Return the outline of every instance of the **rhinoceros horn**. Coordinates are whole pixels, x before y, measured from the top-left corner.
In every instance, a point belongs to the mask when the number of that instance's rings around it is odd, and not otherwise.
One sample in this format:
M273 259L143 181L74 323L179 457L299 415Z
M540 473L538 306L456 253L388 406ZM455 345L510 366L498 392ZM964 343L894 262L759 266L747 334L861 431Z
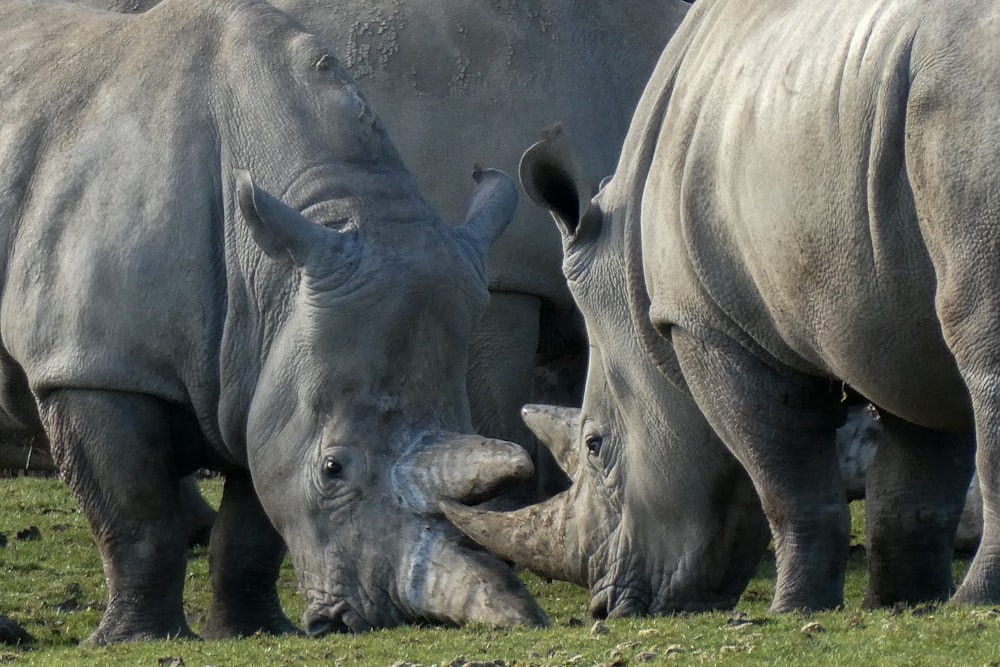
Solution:
M558 463L571 479L575 479L578 471L579 459L575 446L579 431L581 410L577 408L534 404L524 405L521 411L522 418L532 432L552 453Z
M574 532L576 528L573 516L575 505L571 497L573 487L541 503L511 512L497 512L472 508L449 499L439 500L439 506L449 520L464 533L485 548L504 559L510 560L542 576L568 581L587 586L586 560ZM574 449L580 418L580 409L540 405L527 405L522 410L522 417L540 441L548 447L564 470L574 479L580 463Z
M491 625L526 625L539 627L548 625L548 618L525 588L511 568L504 566L495 555L468 548L472 545L458 536L441 536L430 533L425 540L418 541L411 561L412 565L401 585L405 602L415 616L451 623L479 622Z
M570 536L573 528L572 506L567 490L541 503L510 512L497 512L472 508L447 498L439 499L439 505L446 517L465 534L486 549L500 557L527 568L540 576L569 581L583 586L587 585L585 559L577 541Z
M397 491L420 511L427 511L438 497L443 496L469 503L476 503L495 495L507 487L530 479L534 471L530 456L522 447L514 443L475 435L445 432L427 435L399 462L394 471Z

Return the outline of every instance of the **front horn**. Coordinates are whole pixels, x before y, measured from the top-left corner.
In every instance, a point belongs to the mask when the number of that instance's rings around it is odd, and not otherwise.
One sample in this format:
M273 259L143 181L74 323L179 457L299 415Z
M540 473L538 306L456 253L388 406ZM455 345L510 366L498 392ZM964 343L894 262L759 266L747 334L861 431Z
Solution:
M495 496L514 485L530 480L535 472L529 454L518 444L471 434L444 432L426 436L408 455L404 456L394 470L398 492L420 510L427 510L440 495L471 503L477 503Z
M587 587L586 567L578 542L570 537L573 526L568 493L563 492L543 502L510 512L495 512L468 507L449 498L442 498L437 502L447 519L473 540L494 554L528 569L543 577L568 581Z

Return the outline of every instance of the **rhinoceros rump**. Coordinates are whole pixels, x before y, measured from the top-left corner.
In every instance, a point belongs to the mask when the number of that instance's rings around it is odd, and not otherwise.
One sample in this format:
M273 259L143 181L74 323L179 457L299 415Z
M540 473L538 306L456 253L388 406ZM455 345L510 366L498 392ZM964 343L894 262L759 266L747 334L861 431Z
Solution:
M467 344L487 300L485 256L511 217L518 196L509 176L483 169L464 225L446 225L422 196L365 99L325 44L272 6L251 0L169 0L141 15L124 16L61 3L3 0L0 4L0 218L5 246L0 324L0 406L11 437L44 439L92 525L110 592L108 607L91 643L191 634L182 607L187 526L179 480L201 466L222 470L227 482L210 544L214 597L204 636L295 631L279 606L274 583L287 545L308 604L307 631L358 630L413 620L541 624L545 617L507 566L461 537L435 506L439 493L475 501L532 473L527 454L511 443L472 436L465 382Z
M997 378L1000 373L997 248L1000 121L1000 14L995 3L979 0L942 4L907 0L759 3L724 0L696 4L667 47L636 112L615 177L591 200L592 186L559 138L550 138L525 154L521 176L529 195L553 210L566 244L565 274L587 322L593 353L576 448L594 488L586 503L616 510L622 518L588 573L592 594L606 596L608 613L669 610L689 593L710 604L717 586L701 592L684 571L705 556L704 539L752 510L752 496L711 495L727 486L720 439L753 481L774 536L779 571L773 610L814 609L841 604L850 521L836 456L835 432L844 417L843 383L881 408L883 433L867 479L868 606L946 598L951 594L953 539L976 458L985 520L981 547L953 601L1000 603L997 455ZM668 529L677 516L691 520L684 532ZM645 381L654 368L661 371L661 385ZM744 564L734 563L729 575L743 577ZM677 560L678 542L693 549ZM586 520L573 530L589 535ZM711 568L705 578L726 576Z

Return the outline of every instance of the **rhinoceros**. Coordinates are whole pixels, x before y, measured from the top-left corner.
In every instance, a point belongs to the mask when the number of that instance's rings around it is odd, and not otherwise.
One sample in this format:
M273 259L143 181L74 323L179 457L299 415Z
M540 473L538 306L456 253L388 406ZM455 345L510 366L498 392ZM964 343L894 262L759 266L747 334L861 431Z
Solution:
M1000 544L996 381L1000 370L997 243L1000 124L1000 7L986 0L934 3L905 0L756 3L722 0L695 4L665 50L637 109L615 175L597 195L563 140L551 136L525 155L521 174L530 195L553 210L565 243L564 273L585 316L593 352L574 455L591 490L583 506L620 518L600 545L605 559L586 560L592 520L558 500L530 514L569 545L570 567L587 572L598 609L613 614L730 602L748 573L743 557L726 570L733 542L747 545L745 559L758 554L766 541L746 479L753 481L778 552L774 611L826 608L842 604L850 521L835 451L835 430L844 419L844 384L881 408L883 433L867 479L868 606L947 598L953 590L951 546L974 465L979 475L985 521L981 545L953 602L1000 602L1000 580L993 563ZM504 517L454 507L453 518L491 547L525 514ZM660 368L669 394L646 386L651 368ZM529 563L533 556L507 547L499 553ZM748 477L724 459L730 451Z
M530 459L518 445L472 435L465 381L468 341L488 299L486 261L490 245L511 219L518 195L512 179L497 170L481 169L464 225L447 225L422 195L366 99L325 43L278 10L257 0L169 0L136 17L39 0L1 0L0 10L0 220L5 246L0 304L2 423L18 434L49 440L54 460L85 511L103 559L109 603L92 644L191 634L182 605L187 530L177 480L202 466L224 471L227 481L209 546L214 598L202 635L212 637L296 631L279 604L274 583L287 545L307 605L303 623L310 634L388 626L411 620L543 625L545 616L506 564L473 545L444 520L434 501L439 494L478 498L531 475Z
M591 138L580 154L592 174L611 173L634 107L665 43L685 14L689 4L680 0L602 2L571 0L508 0L499 3L469 0L271 0L330 43L378 111L423 192L446 219L458 219L464 205L464 170L475 160L485 160L507 171L516 170L523 148L536 137L539 128L561 120L569 131ZM558 232L543 221L540 208L520 206L510 227L493 246L489 260L491 303L475 331L470 349L468 385L474 426L480 434L516 441L533 450L533 439L519 418L520 407L530 400L578 405L586 360L585 336L560 269L562 253ZM131 12L154 6L157 0L81 0L93 6ZM562 479L543 461L537 471L543 493L561 487ZM532 385L533 369L535 378L555 378Z

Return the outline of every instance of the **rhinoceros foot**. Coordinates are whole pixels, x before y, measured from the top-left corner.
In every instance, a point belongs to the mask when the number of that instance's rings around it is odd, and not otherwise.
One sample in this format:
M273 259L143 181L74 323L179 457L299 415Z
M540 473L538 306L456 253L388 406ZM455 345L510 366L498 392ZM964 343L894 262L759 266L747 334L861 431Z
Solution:
M243 615L238 618L227 618L212 614L200 634L203 639L226 639L252 636L256 634L285 635L302 634L301 630L278 608L265 612L257 613L251 616Z
M147 641L181 638L197 638L188 625L186 619L161 616L143 618L138 614L123 613L112 600L108 607L97 630L80 644L84 646L103 646L128 642Z

